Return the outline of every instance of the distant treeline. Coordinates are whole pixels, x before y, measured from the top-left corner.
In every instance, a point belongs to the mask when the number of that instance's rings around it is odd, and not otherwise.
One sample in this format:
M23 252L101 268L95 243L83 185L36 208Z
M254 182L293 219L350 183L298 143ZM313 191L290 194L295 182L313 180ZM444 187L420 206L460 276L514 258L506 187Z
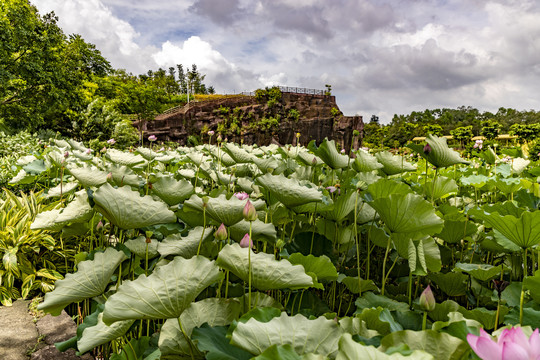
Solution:
M386 125L380 125L378 117L372 116L370 121L364 125L364 144L373 147L400 147L410 142L413 138L433 134L440 136L445 135L453 135L455 140L462 142L479 135L484 136L488 139L494 139L500 134L507 133L518 136L521 142L533 140L540 135L540 112L532 110L524 111L501 107L496 113L482 112L472 107L461 106L456 109L447 108L421 111L414 111L407 115L394 115L391 123Z

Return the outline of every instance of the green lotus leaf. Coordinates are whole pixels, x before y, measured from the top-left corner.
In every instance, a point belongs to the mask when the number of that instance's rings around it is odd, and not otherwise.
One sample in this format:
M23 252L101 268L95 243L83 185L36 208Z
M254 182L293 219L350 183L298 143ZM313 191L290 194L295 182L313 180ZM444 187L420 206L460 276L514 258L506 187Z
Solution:
M381 342L380 350L384 351L402 344L407 344L411 350L421 350L433 356L433 358L440 360L461 360L470 349L469 345L465 342L455 337L443 332L437 332L433 330L416 331L408 330L401 330L403 331L394 332L384 337Z
M424 235L431 235L441 231L443 227L443 221L435 214L435 210L431 204L418 195L409 193L405 195L401 194L392 194L385 198L379 198L369 203L379 214L384 223L392 233L406 233L413 237L417 238Z
M378 350L373 346L369 346L363 345L353 340L350 334L347 333L342 335L339 341L339 345L336 360L356 360L360 359L371 360L405 360L409 359L422 360L433 360L434 357L422 350L416 350L411 353L410 356L405 356L399 353L393 353L390 355Z
M349 166L350 158L347 156L339 153L336 147L334 140L325 139L321 144L315 151L316 155L320 157L326 165L333 169L337 169L344 168Z
M428 275L431 280L446 294L449 296L460 296L465 294L467 287L468 276L464 274L456 272L449 272L444 274L442 273L432 273Z
M404 329L401 324L395 321L395 320L388 309L384 309L380 306L374 308L364 308L361 312L357 311L355 314L360 320L365 322L367 329L375 330L382 335L388 334L394 331L399 331Z
M218 225L222 223L228 226L234 225L243 219L243 210L247 201L245 200L240 200L232 195L228 200L225 195L222 194L214 198L209 197L206 206L206 210L205 210L207 218L214 220ZM195 194L184 202L184 210L188 211L190 210L200 212L202 217L204 206L202 198ZM259 210L263 209L265 205L264 201L259 200L255 201L250 200L258 211Z
M158 154L160 155L155 158L156 162L157 161L164 164L167 164L176 159L176 157L170 155L162 154Z
M112 164L108 169L112 176L112 180L114 181L116 185L120 186L129 185L133 187L139 187L141 182L141 178L129 167L125 165Z
M523 187L523 185L520 178L501 178L503 179L498 179L495 181L495 185L499 191L500 191L507 195L513 193L517 192L519 190Z
M110 296L105 304L105 309L103 315L104 322L108 324L117 321L132 319L159 319L178 318L181 314L195 299L203 290L223 277L215 263L202 256L197 256L190 259L178 257L166 265L157 267L148 277L141 275L135 280L122 282L116 293Z
M150 259L158 255L158 243L161 244L156 239L150 239L150 243L146 242L146 236L140 236L136 238L126 241L124 244L132 253L138 256L144 260L148 251L148 258Z
M371 330L367 328L365 321L360 320L358 317L343 317L338 321L339 325L345 333L353 335L358 335L368 339L380 335L376 330Z
M441 176L439 176L433 181L428 181L423 189L425 196L432 199L444 199L450 196L458 193L458 187L457 183L453 179Z
M377 308L379 307L384 308L390 311L408 311L409 307L407 303L400 302L381 295L378 295L371 292L366 292L354 302L357 307L357 313L361 313L364 309Z
M485 213L497 213L502 216L511 215L517 218L521 217L522 213L528 210L524 209L526 208L518 207L513 201L507 201L500 203L488 204L483 206L482 209Z
M303 266L297 265L293 265L287 260L275 260L274 254L258 253L251 253L252 287L260 290L283 289L292 289L307 288L313 285L313 281L312 277L306 274ZM218 266L230 271L243 280L248 282L248 254L249 248L241 248L238 243L225 245L219 254L216 262Z
M97 187L107 182L107 173L98 169L95 167L90 167L87 166L83 167L69 167L68 170L75 178L78 181L85 187Z
M378 214L366 201L359 199L359 203L357 205L357 213L356 220L357 224L365 224L379 219L379 215Z
M230 324L240 316L242 309L240 302L236 299L209 298L193 303L180 315L180 321L187 336L191 337L194 328L199 327L205 323L211 326L224 326ZM161 328L159 340L159 345L162 355L166 355L173 354L186 356L190 356L190 346L184 337L180 329L178 319L172 318L166 321Z
M68 183L63 183L56 186L48 190L46 196L45 194L45 198L57 197L65 195L70 193L74 191L79 185L77 182L66 182Z
M289 262L294 265L302 265L307 273L314 273L317 277L317 281L332 281L338 279L338 274L336 269L331 260L325 255L318 257L311 255L306 256L300 253L293 253L288 257Z
M105 344L115 339L124 335L131 327L135 320L129 320L119 321L109 325L105 324L102 319L103 313L98 313L97 324L93 326L87 327L83 330L82 335L77 341L77 347L80 353L83 354L91 350L100 345Z
M59 315L63 308L69 304L100 295L104 292L110 281L111 277L120 263L128 257L125 254L112 248L107 248L103 253L99 252L95 254L93 260L87 260L79 263L77 272L72 274L68 273L64 279L55 281L55 289L51 292L46 293L44 302L38 305L38 309L55 315Z
M303 358L298 355L290 344L283 345L273 345L268 348L262 353L258 356L254 357L253 360L273 360L277 359L284 360L300 360Z
M84 152L87 150L86 146L81 142L79 142L73 139L67 139L66 141L72 149L75 149L79 151Z
M256 181L266 189L279 201L289 208L306 204L306 203L322 201L322 193L318 190L314 184L310 184L311 187L301 185L297 180L290 179L282 175L276 175L266 174L257 178Z
M272 169L272 172L280 166L279 162L275 159L271 157L265 158L261 158L254 156L253 155L252 160L252 161L259 169L261 171L264 173L268 172Z
M363 293L367 291L378 291L378 288L372 280L367 280L360 278L360 282L358 281L358 277L350 277L348 276L338 281L344 284L351 293L358 294Z
M408 144L407 146L419 154L437 168L442 168L457 164L470 164L470 162L462 158L461 157L458 152L448 147L446 138L436 136L431 134L427 136L426 141L432 150L428 151L424 151L424 145Z
M252 163L254 155L248 152L244 149L235 144L227 142L222 147L223 150L230 155L233 160L237 163Z
M37 159L23 166L23 168L27 174L36 175L38 175L47 170L47 167L43 159Z
M89 161L93 159L95 157L91 154L85 152L87 151L83 151L73 150L70 155L72 155L79 159L83 161Z
M328 211L322 211L323 216L329 219L334 221L339 222L343 221L355 208L356 203L357 211L362 204L361 198L357 197L357 191L352 191L347 194L342 194L334 201L332 209Z
M408 259L410 271L417 275L425 276L429 271L433 272L437 272L441 270L442 262L439 248L436 242L429 236L425 237L418 241L413 241L407 234L397 233L393 233L391 237L395 247L400 255L401 256Z
M484 211L478 210L470 210L470 214L479 219L483 220L485 225L490 227L498 231L516 245L524 249L528 248L540 243L540 211L527 211L522 213L520 217L516 217L512 215L508 215L502 216L496 212L489 214Z
M157 224L171 223L176 221L176 217L173 212L169 210L166 204L162 202L153 200L149 195L141 197L138 191L134 191L128 186L120 187L116 189L107 183L94 192L94 199L97 209L112 223L122 229L129 229L140 228Z
M387 175L393 175L411 171L416 171L416 166L406 161L404 157L399 155L394 155L387 151L383 151L375 154L375 156L378 162L383 165L382 171Z
M22 169L17 173L18 174L9 180L9 184L30 184L34 182L37 176L28 174Z
M139 147L136 149L136 153L139 154L140 154L140 156L136 155L133 155L140 158L142 158L141 157L149 161L150 161L159 156L159 154L148 148L143 147Z
M130 152L122 151L115 149L107 149L107 152L105 153L105 157L114 163L122 165L130 166L134 166L145 162L144 158L139 155L134 154Z
M460 263L459 262L455 264L455 269L465 272L469 274L474 278L481 281L487 281L495 277L500 276L502 270L502 266L495 266L487 264L482 264Z
M171 175L167 176L160 176L156 179L152 179L152 192L158 196L169 205L173 205L181 203L192 195L194 191L194 187L189 181L183 180L178 181Z
M42 229L57 230L67 224L72 223L85 222L93 216L93 210L88 201L88 197L85 190L81 190L75 193L75 197L74 200L67 204L66 208L47 211L38 214L30 227L33 230Z
M352 167L355 171L362 172L367 172L375 170L382 169L383 165L378 162L375 156L372 155L368 152L360 148L356 153L356 157L352 163Z
M248 352L230 344L230 340L227 336L228 331L228 327L220 326L211 327L207 324L203 324L202 326L193 330L192 338L200 351L206 352L205 357L208 360L248 360L252 359L252 355Z
M462 185L467 186L472 186L476 188L477 189L479 189L485 186L489 181L491 179L484 175L471 175L467 177L462 177L460 180Z
M318 165L323 163L322 159L316 155L304 150L303 152L302 150L298 152L297 160L298 159L302 163L305 165L309 166Z
M170 255L177 255L186 258L190 258L196 255L201 238L203 243L210 239L213 232L213 228L206 228L203 236L203 226L192 228L186 236L176 233L169 235L162 241L158 245L157 250L163 258L164 257Z
M377 181L369 185L367 191L371 196L372 199L385 198L392 194L405 194L412 193L412 189L405 183L388 179L382 178Z
M461 306L458 311L467 319L475 320L482 324L483 329L494 329L497 316L497 310L489 310L483 307L477 307L471 310L469 310ZM497 326L501 325L504 321L504 317L508 314L509 310L506 306L501 306L499 310L499 320Z
M261 241L269 243L274 244L277 238L277 234L276 227L271 223L264 223L258 219L253 221L251 225L251 230L252 238L254 242ZM240 242L243 237L247 234L249 234L250 222L245 220L242 220L237 223L229 227L230 237L234 240Z
M335 358L338 348L338 341L342 334L342 330L335 321L320 317L314 320L310 320L299 314L291 317L284 313L279 317L274 318L267 322L260 322L253 318L244 323L238 323L236 329L232 332L231 344L239 347L249 352L254 355L260 355L267 349L273 345L281 345L290 344L298 355L310 353L320 354L331 358Z
M470 221L465 217L460 215L460 217L444 217L444 226L441 232L435 235L439 238L442 239L448 243L457 243L466 237L471 236L476 233L478 229L474 222Z
M540 303L540 271L536 271L534 275L535 276L529 276L524 279L523 284L525 289L529 290L531 296L535 302Z

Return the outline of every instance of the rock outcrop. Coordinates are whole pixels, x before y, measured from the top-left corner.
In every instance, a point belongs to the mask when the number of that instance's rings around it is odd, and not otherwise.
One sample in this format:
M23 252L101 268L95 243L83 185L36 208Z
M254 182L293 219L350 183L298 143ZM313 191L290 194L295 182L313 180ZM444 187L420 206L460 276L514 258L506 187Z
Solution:
M318 144L325 138L333 139L345 149L350 149L354 129L362 133L363 125L362 116L343 116L336 103L334 96L291 93L282 93L281 98L274 101L259 97L242 95L220 98L209 101L193 102L183 107L172 109L158 116L153 121L133 124L144 131L144 136L154 135L163 141L173 141L185 145L189 138L208 140L208 130L215 131L214 139L220 134L229 141L252 144L265 145L272 143L296 145L296 134L300 133L299 143L305 145L313 139ZM358 147L358 138L353 146Z

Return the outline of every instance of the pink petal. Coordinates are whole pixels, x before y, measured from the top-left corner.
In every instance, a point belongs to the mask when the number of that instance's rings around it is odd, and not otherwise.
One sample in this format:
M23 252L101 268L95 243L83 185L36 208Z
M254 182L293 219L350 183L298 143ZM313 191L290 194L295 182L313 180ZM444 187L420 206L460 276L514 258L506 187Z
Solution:
M502 350L502 360L529 360L529 358L528 354L526 350L516 343L509 342L505 342L503 345Z
M529 354L532 359L536 359L540 357L540 340L539 329L536 329L531 335L529 339Z
M517 344L520 347L528 351L529 346L529 342L525 334L523 333L522 328L518 327L514 327L510 329L505 329L499 338L498 342L499 344L508 342Z
M476 349L472 348L478 356L483 360L502 360L502 346L501 346L490 339L480 336L477 340L476 345Z

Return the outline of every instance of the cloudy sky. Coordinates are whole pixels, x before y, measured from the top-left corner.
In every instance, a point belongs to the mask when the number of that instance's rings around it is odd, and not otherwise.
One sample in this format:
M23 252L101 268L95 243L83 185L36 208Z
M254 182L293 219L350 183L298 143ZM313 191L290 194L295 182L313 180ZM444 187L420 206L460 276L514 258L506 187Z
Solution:
M366 121L375 113L384 122L389 122L394 114L405 114L411 111L445 107L472 106L482 111L496 112L499 107L511 107L519 110L540 109L540 1L530 0L30 0L42 14L53 11L59 16L59 24L67 34L76 33L95 45L114 67L126 69L135 74L182 64L189 66L194 63L207 75L205 83L214 86L218 93L249 91L269 85L281 85L323 89L330 83L340 109L347 115L361 114Z

